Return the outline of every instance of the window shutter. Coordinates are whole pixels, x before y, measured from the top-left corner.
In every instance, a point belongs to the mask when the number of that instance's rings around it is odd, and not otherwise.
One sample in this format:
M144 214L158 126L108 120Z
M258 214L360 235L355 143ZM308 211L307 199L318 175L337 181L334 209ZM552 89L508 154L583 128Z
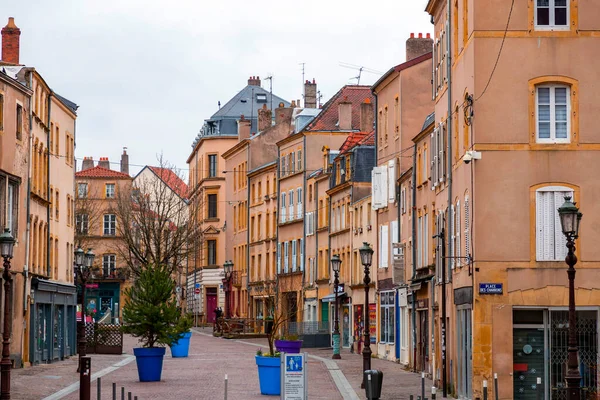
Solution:
M438 170L439 168L438 176L439 182L443 182L445 178L445 137L446 133L445 128L443 124L441 124L437 134L439 134L438 141Z
M379 228L381 229L380 244L380 268L387 268L388 266L389 250L389 246L388 225L383 225Z
M280 274L281 272L281 243L277 243L277 273Z
M293 189L288 192L288 215L290 216L287 218L291 221L295 219L294 199L294 191Z
M462 265L461 252L462 254L461 247L461 237L462 233L461 228L461 214L460 201L457 201L456 206L456 225L455 230L456 242L455 253L456 261L456 265Z
M286 222L286 193L284 192L282 192L280 198L281 196L281 212L280 210L281 218L281 222L284 223Z
M292 240L291 244L292 250L291 249L292 263L292 272L295 272L297 267L297 242L296 240Z
M469 201L469 197L465 195L464 213L465 211L465 236L464 234L465 240L465 257L470 257L470 231L469 229L470 225L469 205L470 207ZM466 262L469 262L468 258Z
M431 179L432 181L431 190L434 190L437 185L438 180L437 179L437 154L436 150L437 136L437 129L436 127L431 135L431 141L430 139L432 154L430 172Z
M289 271L289 242L284 242L284 273L288 273Z
M456 221L455 223L456 214L454 205L450 205L450 214L449 219L450 225L449 229L450 235L449 241L450 245L450 266L453 270L455 266L455 260L454 256L455 254L456 240L455 229Z
M388 203L394 203L396 199L396 176L395 159L388 160Z
M297 217L298 219L302 218L303 212L302 193L302 188L298 188L297 191Z
M304 245L303 239L299 239L299 259L300 271L304 271L304 252L303 243Z
M376 209L380 208L378 201L380 199L378 198L379 192L379 188L381 184L380 177L381 173L380 172L379 167L374 167L371 172L372 186L372 209L376 210Z
M386 199L388 199L388 169L386 165L380 167L381 171L382 184L381 185L381 196L380 194L381 207L386 207L387 203Z
M566 238L562 232L562 229L558 212L558 208L564 203L564 197L567 195L573 197L573 192L556 191L554 194L554 203L552 209L554 216L554 226L555 260L564 260L567 254L566 242Z

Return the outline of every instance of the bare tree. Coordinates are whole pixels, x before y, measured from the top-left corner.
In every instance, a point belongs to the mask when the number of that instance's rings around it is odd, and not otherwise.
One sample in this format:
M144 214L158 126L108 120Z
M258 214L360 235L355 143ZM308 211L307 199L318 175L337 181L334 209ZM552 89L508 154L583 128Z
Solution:
M100 232L102 227L103 205L104 200L98 195L97 190L94 186L86 185L80 191L78 187L78 190L75 203L75 233L74 240L76 248L80 248L85 249L93 247L95 242L98 238L97 232Z
M117 229L122 240L118 247L118 251L133 272L138 275L145 266L160 265L168 268L173 274L193 251L193 245L201 234L194 217L190 212L187 196L187 187L182 187L183 178L179 170L159 156L157 167L153 167L145 174L139 174L134 181L131 192L121 191L117 194L115 214L120 222Z

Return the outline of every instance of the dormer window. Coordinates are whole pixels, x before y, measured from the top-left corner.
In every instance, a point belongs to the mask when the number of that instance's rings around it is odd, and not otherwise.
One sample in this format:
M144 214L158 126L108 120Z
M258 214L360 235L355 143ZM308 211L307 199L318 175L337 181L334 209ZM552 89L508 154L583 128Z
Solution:
M267 103L267 95L264 93L259 93L257 94L256 95L256 102L259 103Z

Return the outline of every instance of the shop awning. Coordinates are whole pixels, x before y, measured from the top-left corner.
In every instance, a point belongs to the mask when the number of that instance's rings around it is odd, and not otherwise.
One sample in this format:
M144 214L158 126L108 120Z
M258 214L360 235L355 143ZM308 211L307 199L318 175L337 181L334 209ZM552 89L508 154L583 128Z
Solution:
M335 294L333 293L334 294L330 294L322 298L321 301L325 303L330 302L334 302L335 300ZM342 298L347 296L346 292L342 292L338 293L338 298Z

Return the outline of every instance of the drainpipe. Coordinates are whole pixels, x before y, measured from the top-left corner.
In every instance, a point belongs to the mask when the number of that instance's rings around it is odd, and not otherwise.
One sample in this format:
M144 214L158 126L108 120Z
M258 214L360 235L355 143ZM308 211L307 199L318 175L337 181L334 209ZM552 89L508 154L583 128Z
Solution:
M47 207L46 214L47 212L47 224L48 228L46 241L48 250L46 255L47 273L48 278L51 276L50 255L50 245L51 247L50 238L51 231L50 214L50 207ZM47 131L46 135L47 145L51 144L50 143L50 128L52 100L53 96L51 92L48 96L48 108L47 127ZM47 168L47 172L46 176L47 180L47 196L50 197L50 164L51 158L50 153L48 147ZM49 200L52 202L52 199Z
M441 245L445 247L446 238L453 232L453 225L451 209L453 201L452 194L452 122L453 118L452 101L452 58L451 37L452 5L450 0L447 0L447 19L446 23L447 75L448 82L447 97L448 102L447 139L447 155L446 159L447 167L447 192L448 190L447 205L448 212L447 221L447 231L449 235L442 235L443 241ZM442 393L445 398L447 394L447 384L446 367L447 359L446 354L447 330L446 321L447 323L446 296L446 279L452 282L452 273L445 274L446 263L442 260L442 268L444 268L442 287L442 300L441 325L443 338L442 341L443 348L442 385ZM448 241L451 250L450 254L455 254L452 241Z
M246 254L246 271L247 277L246 275L247 291L248 291L249 278L250 246L250 229L246 228L246 241L247 245ZM251 197L250 186L250 178L246 175L247 185L247 196L246 198L250 200L247 209L247 221L250 222L250 205L252 201ZM247 296L247 305L248 303L247 313L249 312L250 306L249 302L250 300L249 296ZM249 316L246 314L247 318Z
M28 163L28 177L27 182L26 205L26 216L27 220L26 224L25 255L25 264L23 269L24 273L24 312L26 312L28 308L27 296L28 292L27 287L28 287L30 252L30 239L31 221L30 223L31 198L30 194L31 188L31 180L32 168L31 157L33 145L32 125L33 121L33 114L31 97L29 97L29 140ZM33 71L29 71L29 80L28 85L31 90L33 86Z
M416 265L417 251L415 243L416 243L417 230L416 207L416 174L417 152L417 147L415 144L413 152L412 188L411 186L412 194L412 267L412 280L414 280L416 276ZM413 363L413 370L416 371L416 294L415 290L412 290L412 331Z
M302 198L303 204L301 217L303 222L303 229L302 252L302 256L300 260L301 264L302 280L302 284L301 289L303 293L302 300L302 309L304 310L305 305L304 302L304 289L306 281L306 265L305 261L306 255L306 223L305 219L307 202L306 201L307 196L306 195L307 182L306 177L307 177L306 172L306 137L307 136L303 135L302 161L303 173L303 189ZM302 317L304 314L302 312Z
M318 308L317 314L320 314L322 309L318 299L319 293L318 295L319 285L315 282L320 278L318 273L319 269L319 263L320 259L319 254L318 240L319 236L318 231L320 218L319 214L320 210L318 205L319 203L318 181L315 179L314 199L316 199L315 203L316 205L315 210L316 228L314 232L315 240L315 258L316 272L314 277L315 283L317 300ZM322 313L320 319L322 322Z

